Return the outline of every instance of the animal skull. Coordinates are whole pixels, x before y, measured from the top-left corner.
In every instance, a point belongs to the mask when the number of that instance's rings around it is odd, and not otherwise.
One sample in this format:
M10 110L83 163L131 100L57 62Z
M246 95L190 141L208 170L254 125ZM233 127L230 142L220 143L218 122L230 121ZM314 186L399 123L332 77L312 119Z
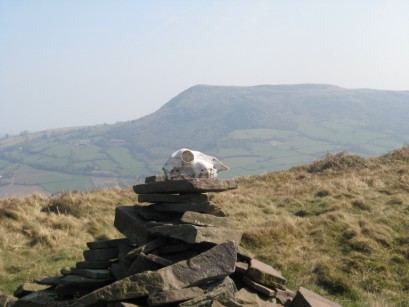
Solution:
M230 169L214 156L207 155L201 152L187 149L180 149L172 154L171 156L162 168L167 179L191 177L196 178L216 178L219 171L227 170Z

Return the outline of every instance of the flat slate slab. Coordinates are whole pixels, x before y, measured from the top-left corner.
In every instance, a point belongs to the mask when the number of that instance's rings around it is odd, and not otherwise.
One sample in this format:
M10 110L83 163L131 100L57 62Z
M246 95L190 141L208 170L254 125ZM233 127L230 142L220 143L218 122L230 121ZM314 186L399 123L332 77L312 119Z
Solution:
M214 203L210 201L199 203L161 203L150 205L156 210L162 212L177 212L184 213L188 211L208 214L221 217L224 217L225 215L221 208Z
M124 244L129 244L129 241L125 238L121 238L119 239L105 240L101 240L89 242L87 242L87 245L89 249L99 249L115 247L118 248L119 245Z
M143 218L148 221L149 221L172 222L177 223L181 217L182 213L176 212L161 212L154 209L154 206L150 205L147 206L135 206L137 209L137 214Z
M242 278L243 282L249 286L254 290L269 297L274 297L276 293L274 290L255 282L247 277Z
M252 280L263 285L276 288L285 290L285 286L286 280L281 274L281 273L276 270L272 267L264 263L254 259L250 260L250 265L245 275Z
M143 203L143 202L156 203L198 203L208 201L208 195L204 194L139 194L138 197L138 202Z
M187 224L180 224L182 225L165 226L161 226L153 227L148 229L148 233L154 236L162 236L180 240L186 243L192 244L203 243L208 243L219 244L223 242L230 241L234 241L237 246L239 244L242 236L242 232L234 230L228 228L214 227L204 227Z
M233 273L235 264L237 257L235 246L233 242L226 242L216 246L205 252L193 258L186 261L182 261L155 271L148 271L127 277L107 286L98 289L80 298L70 306L81 307L90 306L101 300L108 301L119 301L134 298L147 296L152 293L180 289L214 280L221 279Z
M340 307L342 306L325 298L305 288L301 287L297 292L292 302L292 307Z
M140 206L117 206L115 212L115 217L114 224L115 228L119 231L132 243L139 245L141 245L145 243L147 239L146 232L146 226L147 221L138 214Z
M237 182L232 179L225 180L219 179L214 179L192 178L193 179L173 180L168 180L135 185L133 188L134 192L138 194L160 194L167 193L171 194L178 193L195 193L216 192L220 192L228 190L237 188Z

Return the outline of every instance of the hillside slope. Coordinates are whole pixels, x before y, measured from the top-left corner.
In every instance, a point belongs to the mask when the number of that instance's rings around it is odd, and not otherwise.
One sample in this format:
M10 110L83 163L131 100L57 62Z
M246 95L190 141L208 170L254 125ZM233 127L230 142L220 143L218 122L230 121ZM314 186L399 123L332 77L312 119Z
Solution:
M0 194L17 189L30 191L34 189L52 192L64 190L87 189L107 185L130 185L137 179L153 173L161 173L161 167L171 153L180 148L190 148L218 156L232 169L227 176L258 174L268 171L283 169L313 160L328 152L347 151L363 155L378 155L408 143L409 125L406 116L409 112L409 91L384 91L364 89L346 89L331 85L300 85L266 85L247 87L197 85L187 90L175 97L154 113L133 121L109 125L47 131L0 140Z
M244 230L242 244L255 253L257 258L278 268L288 280L288 287L295 289L302 285L329 297L345 306L406 306L409 281L409 147L403 147L379 158L368 158L342 153L327 156L310 164L283 171L238 178L239 189L219 194L211 194L211 199L223 208L238 229ZM28 198L0 200L0 290L10 293L21 281L42 275L57 274L60 267L71 266L82 257L81 252L86 248L85 242L97 239L122 237L113 227L114 208L118 205L135 203L135 194L129 190L113 189L95 191L88 193L66 193L49 199L39 195Z

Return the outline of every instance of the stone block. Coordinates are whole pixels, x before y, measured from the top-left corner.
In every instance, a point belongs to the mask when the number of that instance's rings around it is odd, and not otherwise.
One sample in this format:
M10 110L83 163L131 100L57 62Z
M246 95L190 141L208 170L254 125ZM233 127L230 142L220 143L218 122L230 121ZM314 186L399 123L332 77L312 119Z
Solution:
M203 227L186 224L181 225L167 226L163 226L153 227L148 229L148 233L154 236L162 236L180 240L186 243L192 244L201 243L208 243L219 244L226 241L234 241L237 246L240 243L242 232L226 228L210 227Z
M13 305L17 300L17 298L15 297L9 296L4 293L3 294L0 290L0 307L2 307L13 306Z
M199 213L200 212L186 211L180 219L180 222L186 224L190 224L200 226L206 226L225 227L229 228L233 226L229 219L225 217L220 217L209 214Z
M118 239L104 240L100 240L89 242L87 242L87 245L89 249L98 249L111 248L113 247L118 248L118 245L122 244L126 244L128 245L131 243L125 238L120 238Z
M138 202L143 203L143 202L156 203L198 203L208 201L208 195L206 194L138 194Z
M201 288L197 287L192 287L188 288L165 291L167 292L161 292L150 294L147 301L149 306L157 306L172 303L180 302L188 300L204 294L204 292Z
M242 281L254 290L269 297L274 297L276 293L274 290L255 282L252 280L246 277L245 276L242 280Z
M276 270L272 267L266 264L254 259L250 260L250 265L246 273L247 277L256 282L267 286L285 290L285 286L286 280L281 274L281 273Z
M294 307L340 307L342 306L325 298L305 288L301 287L297 292L292 302L291 306Z
M154 182L146 183L133 186L134 192L138 194L161 194L166 193L170 194L181 193L197 193L216 192L220 192L228 190L237 188L237 182L232 179L225 180L219 179L192 178L192 179L173 180L169 180Z
M150 206L135 206L139 208L137 213L143 218L148 221L159 221L172 222L178 222L182 215L182 213L174 212L162 212L155 210L153 206L149 205Z
M85 260L88 261L108 261L114 259L118 257L118 249L116 248L105 248L103 249L87 250L83 251L83 255Z
M138 245L142 245L147 241L146 230L145 223L146 225L146 220L144 219L138 214L140 206L120 206L116 207L114 224L115 228L119 231L132 243Z
M154 204L152 205L155 210L162 212L177 212L184 213L188 211L203 213L217 216L222 217L226 216L222 209L212 202L207 201L200 203L166 203Z
M107 269L85 269L73 268L71 269L73 273L74 274L82 276L87 277L94 279L110 279L111 277L110 271Z
M148 271L130 276L105 287L96 290L78 299L72 306L81 307L89 306L102 300L109 301L119 301L134 298L147 296L151 293L162 292L189 287L210 281L224 278L234 272L234 266L237 258L235 246L233 242L226 242L216 246L205 252L187 261L183 261L155 271Z

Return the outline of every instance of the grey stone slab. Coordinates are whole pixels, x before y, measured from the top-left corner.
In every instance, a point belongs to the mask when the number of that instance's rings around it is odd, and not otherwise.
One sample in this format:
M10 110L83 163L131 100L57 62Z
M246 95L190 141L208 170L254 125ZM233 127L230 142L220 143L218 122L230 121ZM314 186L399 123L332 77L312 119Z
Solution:
M172 303L180 302L191 299L195 297L204 295L204 290L198 287L192 287L188 288L165 291L167 292L161 292L150 294L147 301L149 306L157 306Z
M242 278L243 282L249 286L254 290L269 297L274 297L276 293L276 291L265 286L255 282L247 277Z
M138 194L138 202L143 203L143 202L156 203L198 203L208 201L208 195L206 194Z
M151 293L162 292L176 289L180 289L217 279L221 279L233 273L236 260L236 249L233 242L226 242L216 246L205 252L187 261L183 261L155 271L149 271L133 275L118 281L112 284L96 290L78 299L72 306L81 307L89 306L102 300L107 301L119 301L134 298L147 296Z
M207 201L200 203L161 203L152 205L155 210L162 212L177 212L184 213L188 211L196 212L214 215L217 216L222 217L226 216L222 209L212 202Z
M141 305L125 302L109 302L105 305L108 307L137 307L141 306L141 307L145 305Z
M120 206L116 207L114 224L115 228L123 234L130 242L135 244L140 245L144 244L147 240L145 223L148 222L138 214L140 206Z
M184 213L183 214L179 221L185 224L190 224L200 226L207 226L224 227L229 228L233 227L233 225L228 218L224 217L220 217L209 214L200 213L198 212L188 211Z
M148 221L155 221L174 222L178 222L182 215L182 213L174 212L160 212L154 209L155 208L151 205L147 206L138 206L138 214L143 218Z
M118 248L118 245L122 244L126 244L128 245L131 243L125 238L118 238L120 239L102 240L95 241L89 242L87 242L87 245L89 249L98 249L111 248L113 247Z
M305 288L301 287L297 292L296 295L292 301L292 307L340 307L342 306L325 298Z
M72 268L71 270L73 273L74 274L78 275L95 279L110 279L111 277L110 271L107 269L86 269Z
M256 282L261 284L279 289L285 290L285 286L286 280L281 274L281 273L276 270L272 267L255 259L250 260L250 265L246 273L247 277Z
M81 269L107 269L112 265L113 261L112 260L110 261L80 261L76 263L76 268Z
M192 225L186 224L181 225L169 226L161 226L150 228L148 229L148 233L154 236L162 236L180 240L186 243L192 244L201 243L208 243L219 244L226 241L234 241L237 246L240 243L242 232L226 228L216 227L203 227Z
M237 253L239 261L243 262L247 262L248 263L253 259L255 258L254 254L243 247L239 245L237 248Z
M118 257L118 249L116 248L105 248L103 249L87 250L83 251L83 255L85 260L88 261L108 261L114 259Z
M51 287L50 285L39 284L37 283L28 282L21 284L15 291L13 295L18 298L20 298L28 294L33 292L37 292L45 290Z
M237 183L235 180L231 179L224 180L220 179L214 179L192 178L193 179L173 180L169 180L154 182L146 183L133 186L134 192L138 194L158 194L167 193L171 194L178 193L195 193L216 192L220 192L228 190L237 188Z

